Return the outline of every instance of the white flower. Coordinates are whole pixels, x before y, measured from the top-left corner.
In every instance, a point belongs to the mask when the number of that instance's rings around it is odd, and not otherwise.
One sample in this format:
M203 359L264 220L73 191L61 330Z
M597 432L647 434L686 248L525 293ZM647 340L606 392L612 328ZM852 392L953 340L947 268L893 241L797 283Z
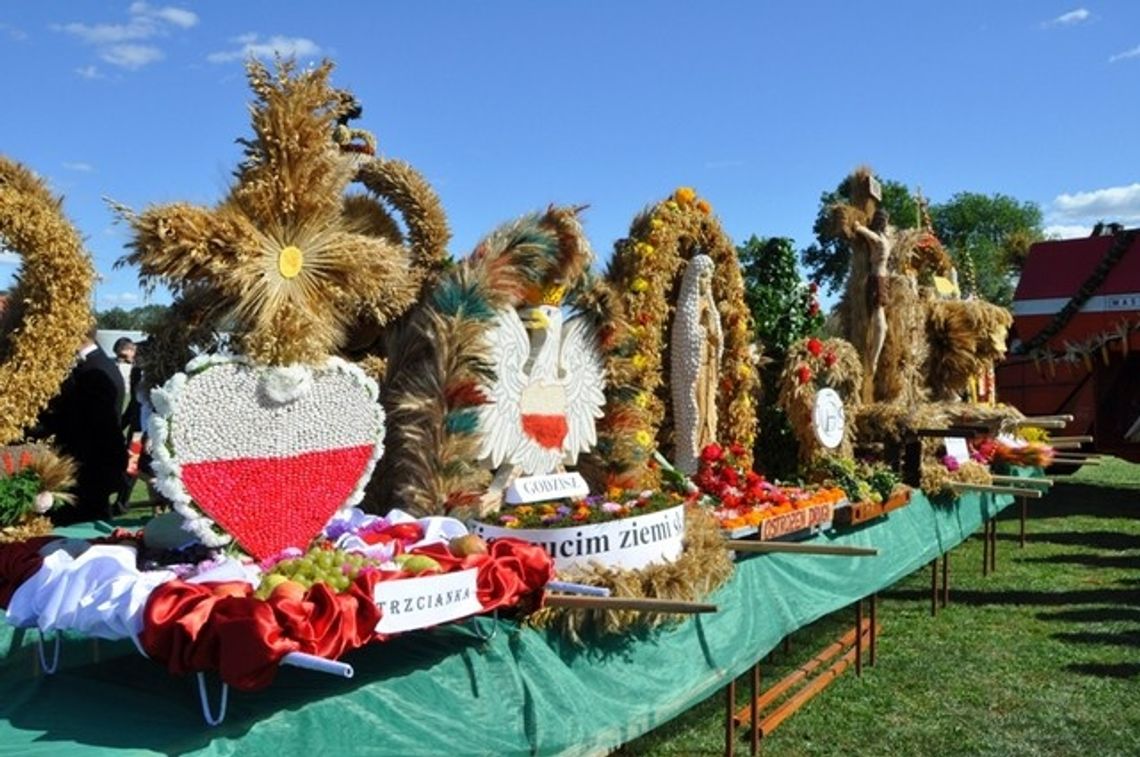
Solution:
M301 364L266 369L260 379L260 388L264 397L274 404L284 405L295 401L309 394L313 386L313 375L311 370Z
M51 510L54 503L54 498L51 492L43 491L37 494L34 500L33 509L39 514L44 514Z

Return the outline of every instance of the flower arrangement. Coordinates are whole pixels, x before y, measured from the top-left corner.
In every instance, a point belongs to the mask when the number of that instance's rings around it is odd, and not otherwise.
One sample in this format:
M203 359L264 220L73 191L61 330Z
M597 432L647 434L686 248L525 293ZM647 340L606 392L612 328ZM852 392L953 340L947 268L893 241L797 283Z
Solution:
M71 459L57 454L48 447L40 445L23 445L25 446L0 448L0 537L0 541L26 538L50 531L50 523L41 517L56 507L73 503L75 497L66 491L75 485L76 465Z
M606 522L660 511L684 504L687 498L674 492L645 490L638 493L613 490L604 496L596 495L579 500L562 500L515 506L500 512L496 519L498 524L511 529L558 528Z
M700 467L694 481L701 492L715 500L713 514L725 529L755 526L770 518L821 505L836 505L846 497L843 490L837 487L807 489L770 483L762 476L742 466L744 448L740 445L730 445L727 449L713 443L702 450Z
M987 437L977 444L975 453L981 461L991 465L1001 465L1045 468L1052 464L1055 452L1053 448L1046 442L1015 438Z
M21 272L0 322L0 444L18 442L55 395L74 364L75 352L91 322L89 297L95 272L77 231L62 215L59 200L51 194L42 180L22 166L0 156L0 239L5 247L22 258Z
M607 361L607 407L598 424L599 440L595 459L605 474L606 485L631 489L656 488L660 472L651 463L655 449L667 450L672 424L664 366L671 365L669 350L673 292L677 288L684 263L698 254L707 255L715 264L711 286L720 316L724 347L718 391L718 439L743 445L749 459L756 429L754 398L757 380L752 351L752 319L744 298L744 287L736 250L711 211L711 206L688 187L680 187L672 196L639 215L632 223L629 237L617 242L606 276L623 302L631 326Z

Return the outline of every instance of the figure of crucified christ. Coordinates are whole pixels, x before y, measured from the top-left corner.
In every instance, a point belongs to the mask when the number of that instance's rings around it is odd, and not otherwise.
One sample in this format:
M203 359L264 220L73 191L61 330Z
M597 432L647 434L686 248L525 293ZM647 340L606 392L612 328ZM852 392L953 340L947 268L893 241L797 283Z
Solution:
M888 264L892 247L892 241L887 232L889 216L886 210L880 208L875 211L869 227L859 224L855 229L869 249L869 271L867 276L865 293L868 318L868 330L862 354L864 368L862 393L865 404L874 401L874 380L878 362L885 342L887 327L885 307L889 283Z

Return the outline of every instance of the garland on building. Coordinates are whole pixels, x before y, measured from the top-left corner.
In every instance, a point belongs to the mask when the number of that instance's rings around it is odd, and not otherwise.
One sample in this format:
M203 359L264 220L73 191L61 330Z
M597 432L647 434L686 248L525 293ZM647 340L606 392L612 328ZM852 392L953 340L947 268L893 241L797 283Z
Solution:
M94 273L78 232L61 214L60 200L52 195L42 181L23 166L0 156L0 245L22 257L22 267L0 323L0 444L19 441L59 389L75 362L76 352L92 322L89 301Z
M706 254L714 261L713 294L718 306L724 337L724 351L718 395L718 435L720 442L741 444L748 450L749 464L756 427L754 402L757 379L751 347L752 326L735 248L711 212L711 206L690 188L681 187L669 198L639 215L632 223L629 237L618 241L606 276L619 295L630 320L630 332L609 357L606 416L599 423L598 458L602 459L609 484L633 489L656 484L658 472L649 464L655 449L670 450L672 446L666 367L670 365L669 347L673 299L684 263L695 255Z
M1064 307L1056 313L1050 322L1031 338L1022 342L1015 350L1015 354L1031 353L1045 346L1047 342L1060 333L1100 287L1113 269L1140 234L1140 228L1117 232L1112 243L1094 270Z

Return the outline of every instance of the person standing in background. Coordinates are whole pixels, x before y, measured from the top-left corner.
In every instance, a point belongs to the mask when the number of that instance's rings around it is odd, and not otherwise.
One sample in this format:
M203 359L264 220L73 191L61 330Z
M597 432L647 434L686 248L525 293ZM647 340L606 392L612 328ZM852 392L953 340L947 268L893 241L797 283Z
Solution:
M125 385L119 367L96 345L94 329L90 329L79 351L77 363L42 416L39 430L41 434L54 436L58 449L75 460L79 467L75 506L52 511L53 523L59 525L110 518L110 498L120 493L126 469L127 449L121 423L125 394Z

